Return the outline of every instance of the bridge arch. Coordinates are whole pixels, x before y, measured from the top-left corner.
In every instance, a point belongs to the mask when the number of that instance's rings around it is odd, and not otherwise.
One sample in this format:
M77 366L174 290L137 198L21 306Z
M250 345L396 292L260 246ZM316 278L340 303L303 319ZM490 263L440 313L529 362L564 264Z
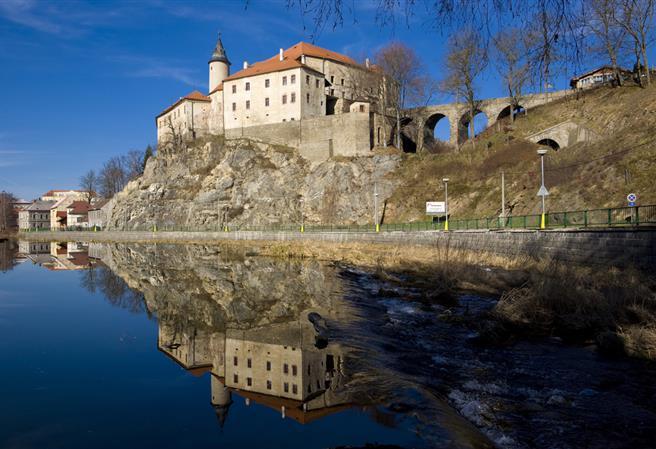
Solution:
M469 111L464 112L461 116L458 123L458 144L460 145L469 139L474 137L481 132L486 129L490 121L486 113L480 109L476 109L473 116L474 126L474 135L470 137L470 124L471 120Z
M449 143L452 139L451 132L451 123L448 116L445 113L437 112L431 115L425 120L423 130L423 147L425 150L433 153L442 152L448 149Z
M547 146L554 150L558 151L561 147L561 146L556 140L549 138L545 138L538 141L537 144L543 146Z
M514 108L513 105L509 105L504 108L501 111L498 115L496 119L497 121L509 118L514 121L519 114L526 113L526 108L522 105L518 105Z
M406 153L417 153L417 139L416 126L414 120L410 117L402 117L400 120L400 125L401 131L400 135L401 139L401 149ZM391 135L389 136L388 145L392 146L396 146L396 121L391 130Z

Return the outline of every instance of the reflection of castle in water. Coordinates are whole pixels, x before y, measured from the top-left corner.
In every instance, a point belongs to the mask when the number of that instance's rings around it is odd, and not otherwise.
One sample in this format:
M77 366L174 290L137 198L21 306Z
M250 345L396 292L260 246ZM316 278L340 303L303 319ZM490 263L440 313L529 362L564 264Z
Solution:
M45 242L19 241L19 254L34 263L48 269L53 271L72 270L81 270L90 268L94 261L89 257L88 250L88 244L76 242Z
M245 399L247 406L252 401L279 411L283 417L289 417L303 424L338 411L347 407L348 399L341 390L343 357L338 345L329 345L323 349L319 348L313 325L303 316L299 321L280 324L273 324L249 330L228 330L224 332L212 332L197 330L181 330L160 321L158 343L159 349L193 374L199 375L209 371L211 375L211 401L222 426L225 421L232 399L233 392Z

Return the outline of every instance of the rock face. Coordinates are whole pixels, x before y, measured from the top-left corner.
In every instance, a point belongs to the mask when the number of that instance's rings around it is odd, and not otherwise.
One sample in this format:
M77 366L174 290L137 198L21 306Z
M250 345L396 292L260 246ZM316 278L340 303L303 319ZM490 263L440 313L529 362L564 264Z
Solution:
M379 216L382 212L385 199L389 197L398 183L390 175L401 161L401 155L377 155L369 157L337 158L313 166L292 149L283 146L266 144L245 139L224 141L218 137L180 148L176 151L161 150L156 157L150 159L142 176L129 184L108 206L108 229L148 229L154 226L182 229L217 230L224 226L299 225L303 222L328 224L373 223L374 207L374 183L378 194Z

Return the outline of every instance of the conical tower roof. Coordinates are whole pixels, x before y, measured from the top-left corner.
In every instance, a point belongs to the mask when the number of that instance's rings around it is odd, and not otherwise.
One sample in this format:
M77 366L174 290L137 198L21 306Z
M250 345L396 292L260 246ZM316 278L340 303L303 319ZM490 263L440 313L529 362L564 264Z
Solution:
M221 34L219 33L218 39L214 50L212 54L211 58L208 63L215 62L223 62L229 65L231 64L227 57L221 38Z

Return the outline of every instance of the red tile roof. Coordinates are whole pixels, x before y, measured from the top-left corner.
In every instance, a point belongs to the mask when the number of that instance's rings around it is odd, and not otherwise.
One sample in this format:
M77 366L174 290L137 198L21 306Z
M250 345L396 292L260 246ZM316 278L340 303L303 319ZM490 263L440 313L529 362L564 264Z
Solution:
M181 98L158 115L155 117L157 118L169 112L186 100L195 101L209 102L212 100L207 96L198 91L194 91Z
M223 80L227 81L268 73L276 72L304 66L300 61L302 55L335 61L344 64L358 66L357 62L348 56L307 43L300 42L283 51L283 59L281 62L278 54L266 60L252 64L247 68L237 72Z
M73 201L67 208L70 214L79 215L83 215L87 213L90 207L89 203L86 201Z

